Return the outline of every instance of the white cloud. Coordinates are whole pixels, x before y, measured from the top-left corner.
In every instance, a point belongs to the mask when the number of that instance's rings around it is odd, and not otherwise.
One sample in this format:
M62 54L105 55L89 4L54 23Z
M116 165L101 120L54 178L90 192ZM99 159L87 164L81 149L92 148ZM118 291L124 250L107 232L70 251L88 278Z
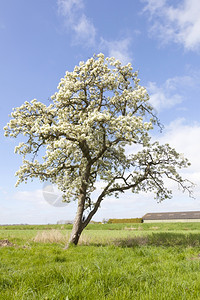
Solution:
M163 1L151 0L141 0L146 3L144 11L150 13L150 21L152 22L151 31L152 33L161 39L164 44L172 41L176 43L182 44L186 50L190 50L195 51L200 49L200 17L199 19L200 11L200 0L183 0L178 2L180 3L176 7L169 4L169 1L161 0Z
M40 224L55 223L61 219L73 220L75 216L76 206L74 202L66 205L65 207L60 206L50 205L49 201L45 197L43 193L43 189L30 190L32 191L26 190L18 191L14 193L7 193L3 206L0 205L0 224L19 224L23 223L32 224Z
M80 44L84 46L89 47L93 46L97 48L101 53L104 49L108 54L109 56L113 56L118 59L123 63L121 64L126 64L132 61L131 56L130 50L129 50L131 42L130 38L119 39L110 41L105 40L103 37L97 37L97 30L92 21L88 18L84 12L84 0L57 0L58 10L59 14L64 17L65 23L66 28L74 33L73 38L73 44ZM141 32L135 30L133 34L137 35Z
M74 28L73 28L76 34L76 36L75 43L79 43L81 41L82 43L86 43L84 42L87 41L87 44L90 45L94 45L95 41L96 30L94 26L88 18L83 14L80 19L78 23L74 25Z
M25 190L21 191L16 191L14 195L13 194L13 199L19 201L21 201L28 204L29 203L31 203L35 205L33 206L39 207L43 207L48 206L48 204L45 200L44 198L42 189L36 189L38 190L29 191Z
M147 90L150 96L150 102L153 106L155 110L160 111L166 108L170 108L177 104L181 103L182 101L182 97L177 92L176 94L176 89L174 85L172 84L173 82L174 81L170 79L165 82L165 83L160 86L159 86L154 82L149 82L147 85Z
M63 16L65 19L65 23L66 27L75 32L73 43L77 44L81 44L87 46L92 46L95 44L96 30L96 29L92 22L84 13L84 4L82 0L58 0L57 2L59 14Z
M159 0L161 1L155 0L141 0L141 2L145 2L147 3L144 9L144 11L148 11L152 16L155 12L156 13L157 10L161 9L165 6L166 2L166 0Z
M177 119L166 126L164 131L162 137L157 137L161 144L168 143L177 150L178 153L183 153L186 158L188 158L191 163L190 167L181 171L184 177L190 180L197 185L194 191L194 196L199 199L200 197L200 150L199 152L200 146L200 123L187 124L184 119Z
M7 192L4 188L0 186L0 192L4 195L8 194L7 193Z
M169 124L167 127L166 125L163 135L159 140L163 143L168 143L177 149L178 152L184 153L187 158L191 161L192 165L191 169L193 173L198 172L200 172L200 124L198 123L191 124L187 124L184 119L177 119ZM200 176L199 179L200 181Z
M166 88L166 84L160 87L157 86L155 82L149 82L147 86L147 89L150 95L150 102L156 111L160 111L166 108L170 108L182 102L182 97L178 94L172 94L171 91Z
M192 88L193 87L199 82L199 75L195 74L191 74L189 77L189 75L185 76L178 76L171 78L167 79L164 83L159 86L154 82L148 82L147 86L147 90L150 96L150 101L154 108L159 112L167 108L167 109L172 107L183 102L186 98L185 91ZM182 106L180 109L184 109ZM198 81L197 82L197 77L198 77Z
M60 13L66 16L70 17L70 15L75 13L75 12L83 9L84 7L83 1L81 0L59 0L57 1L58 5L58 9Z
M108 54L111 58L112 56L114 57L122 62L122 64L126 64L132 61L131 54L129 49L131 41L131 39L129 38L122 39L118 40L108 41L102 38L101 39L101 47L104 48L108 49Z

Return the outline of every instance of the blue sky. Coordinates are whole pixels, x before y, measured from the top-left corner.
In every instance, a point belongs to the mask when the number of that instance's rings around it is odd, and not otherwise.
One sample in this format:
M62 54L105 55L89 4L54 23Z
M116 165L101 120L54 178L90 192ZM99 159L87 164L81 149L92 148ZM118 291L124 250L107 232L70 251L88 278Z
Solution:
M155 0L127 1L105 0L98 1L80 0L37 0L33 1L19 0L2 0L0 4L0 58L1 62L0 75L1 96L0 107L0 139L1 143L0 152L1 165L0 198L0 224L27 223L33 224L54 223L62 219L73 220L76 208L75 202L62 207L56 207L49 204L45 199L43 191L43 184L36 180L15 188L15 183L17 179L14 175L21 163L21 158L14 153L14 147L20 141L3 137L3 128L9 120L8 116L13 108L35 98L47 104L49 99L56 91L58 83L64 75L66 70L70 71L82 60L86 60L95 53L103 52L107 56L114 56L124 63L131 62L135 71L139 69L139 76L142 85L146 87L159 117L165 128L161 136L158 130L154 132L154 137L163 143L168 142L191 160L192 165L189 169L182 171L183 175L197 184L194 192L195 200L180 192L175 184L171 184L174 194L173 198L160 204L156 204L152 194L135 195L130 193L123 194L119 199L111 198L104 201L94 219L99 220L116 217L121 218L140 217L148 212L200 210L200 54L200 0Z

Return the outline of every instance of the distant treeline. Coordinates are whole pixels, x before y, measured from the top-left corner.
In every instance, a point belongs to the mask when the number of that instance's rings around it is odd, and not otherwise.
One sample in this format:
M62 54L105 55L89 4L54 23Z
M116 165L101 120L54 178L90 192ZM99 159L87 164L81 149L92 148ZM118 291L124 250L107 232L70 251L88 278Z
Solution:
M107 223L111 224L116 223L143 223L143 219L141 218L132 218L128 219L109 219Z

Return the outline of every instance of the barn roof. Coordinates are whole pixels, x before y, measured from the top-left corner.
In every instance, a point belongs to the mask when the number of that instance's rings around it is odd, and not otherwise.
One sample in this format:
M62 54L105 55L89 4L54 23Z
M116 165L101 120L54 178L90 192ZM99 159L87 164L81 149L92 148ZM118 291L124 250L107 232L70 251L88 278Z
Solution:
M181 219L200 219L200 211L191 211L187 212L174 212L156 213L148 213L143 216L143 220L164 220Z

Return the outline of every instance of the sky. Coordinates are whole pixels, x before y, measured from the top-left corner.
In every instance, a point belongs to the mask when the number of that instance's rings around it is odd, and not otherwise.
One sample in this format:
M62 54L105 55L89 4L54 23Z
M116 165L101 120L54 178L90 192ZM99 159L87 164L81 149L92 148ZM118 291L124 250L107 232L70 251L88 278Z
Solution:
M19 107L26 101L36 99L48 105L51 96L56 92L59 81L64 76L66 71L73 71L74 66L101 52L108 56L113 56L118 59L124 64L131 62L134 70L139 70L140 84L146 87L151 101L164 128L161 134L158 129L153 132L153 138L163 143L168 143L190 160L192 166L180 173L195 183L194 195L195 199L189 198L187 193L182 193L175 184L171 182L170 187L173 191L173 198L160 203L156 202L152 193L131 194L129 191L118 198L110 197L103 201L100 209L94 217L96 221L112 218L127 218L140 217L149 212L187 211L200 210L200 29L200 0L140 0L136 1L104 0L99 1L85 0L37 0L33 1L21 0L0 0L0 7L0 132L0 224L40 224L55 223L60 220L73 220L76 212L76 203L62 205L59 194L55 187L48 191L48 186L36 180L15 188L16 179L15 174L22 162L22 158L13 151L20 140L5 138L3 128L9 120L9 115L14 107Z

